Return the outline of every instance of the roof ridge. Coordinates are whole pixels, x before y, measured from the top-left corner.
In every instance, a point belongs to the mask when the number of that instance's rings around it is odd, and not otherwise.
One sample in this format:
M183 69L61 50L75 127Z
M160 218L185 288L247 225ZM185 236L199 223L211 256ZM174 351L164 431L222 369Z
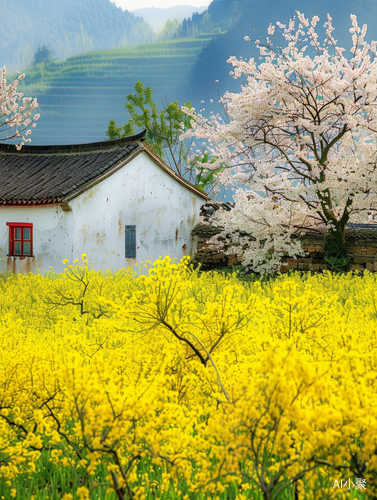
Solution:
M0 144L0 154L25 155L25 154L38 155L69 154L78 154L90 152L111 150L112 149L117 149L125 145L145 140L146 129L142 132L135 135L109 141L103 141L91 143L64 145L46 145L42 146L34 145L24 145L20 151L16 150L16 145L10 144Z

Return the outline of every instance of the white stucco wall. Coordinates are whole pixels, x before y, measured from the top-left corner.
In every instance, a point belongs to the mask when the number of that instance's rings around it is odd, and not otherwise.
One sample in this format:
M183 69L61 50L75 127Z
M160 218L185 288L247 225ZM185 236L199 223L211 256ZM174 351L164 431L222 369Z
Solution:
M64 270L62 262L64 258L72 259L72 213L63 211L59 205L51 205L47 206L26 206L0 207L0 260L0 270L8 269L14 272L36 272L39 268L42 272L48 271L50 266L57 272ZM15 257L8 257L9 235L9 227L5 224L8 222L20 222L33 223L33 258L26 257L22 259Z
M161 255L179 259L192 252L192 242L191 231L195 225L199 215L199 210L205 199L185 187L167 173L151 158L145 153L141 153L122 168L68 202L73 211L63 211L60 206L26 207L0 207L0 258L4 258L4 263L15 272L36 272L37 268L43 272L49 270L51 265L57 273L64 268L62 260L67 258L71 261L85 252L95 269L119 269L148 260L154 261ZM5 222L32 222L34 226L34 259L7 258L8 248L8 228ZM136 259L125 259L125 225L136 225Z
M205 200L179 183L160 167L145 153L141 153L124 167L92 188L70 201L73 212L73 255L79 255L83 252L87 253L89 259L97 269L105 269L111 266L116 270L148 259L152 261L167 255L181 259L185 253L190 255L192 243L191 231L199 216L199 209ZM125 225L136 225L136 259L125 259ZM186 244L186 252L182 247Z

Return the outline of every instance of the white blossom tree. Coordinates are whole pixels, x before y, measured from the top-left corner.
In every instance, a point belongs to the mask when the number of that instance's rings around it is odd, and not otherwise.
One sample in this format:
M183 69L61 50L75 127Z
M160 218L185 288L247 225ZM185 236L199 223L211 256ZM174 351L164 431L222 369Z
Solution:
M241 183L245 186L234 194L235 207L231 212L217 211L214 221L224 228L211 242L227 248L225 253L242 255L242 264L262 273L279 271L282 255L297 256L304 254L299 238L308 229L324 233L324 254L328 266L333 269L346 269L345 227L350 222L368 222L376 212L377 173L376 164L377 142L377 74L376 41L369 44L365 41L367 26L359 27L355 16L351 15L352 48L349 58L334 38L332 20L329 14L324 26L325 40L321 43L317 32L318 16L310 21L298 11L288 25L279 24L269 26L267 38L256 41L262 61L259 65L253 58L247 61L231 57L228 62L234 66L233 76L242 80L240 93L226 93L222 99L229 118L227 123L213 115L208 119L191 109L183 109L192 119L192 129L185 132L181 138L193 137L206 140L214 161L208 165L209 170L223 168L220 175L223 184ZM279 35L284 42L279 44Z
M36 98L24 97L24 93L17 92L18 83L26 76L22 74L8 85L6 78L6 69L0 67L0 141L3 141L15 138L20 138L20 143L16 146L19 150L27 142L32 142L27 137L32 133L31 129L36 127L36 123L40 116L35 110L39 106Z

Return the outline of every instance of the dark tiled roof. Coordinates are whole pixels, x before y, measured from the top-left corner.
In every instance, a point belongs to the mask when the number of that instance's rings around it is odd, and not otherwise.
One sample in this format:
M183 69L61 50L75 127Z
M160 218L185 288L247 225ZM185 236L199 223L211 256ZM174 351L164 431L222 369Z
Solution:
M19 153L13 145L0 144L0 205L27 204L63 203L69 194L83 188L134 153L142 148L137 141L143 139L144 133L135 136L118 140L87 144L60 146L24 146Z

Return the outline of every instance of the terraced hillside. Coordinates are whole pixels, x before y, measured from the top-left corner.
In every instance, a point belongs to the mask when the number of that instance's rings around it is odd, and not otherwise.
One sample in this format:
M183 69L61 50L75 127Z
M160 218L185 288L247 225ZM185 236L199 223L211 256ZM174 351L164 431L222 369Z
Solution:
M133 91L135 81L140 80L145 85L153 88L156 102L178 99L189 99L189 96L183 96L180 89L187 86L191 70L198 54L211 37L204 36L196 39L184 39L96 52L72 57L63 62L53 64L47 67L30 68L26 72L27 77L19 88L27 95L36 96L40 104L41 118L32 136L33 144L58 144L87 142L104 140L108 122L113 118L120 124L128 120L124 106L127 94Z

